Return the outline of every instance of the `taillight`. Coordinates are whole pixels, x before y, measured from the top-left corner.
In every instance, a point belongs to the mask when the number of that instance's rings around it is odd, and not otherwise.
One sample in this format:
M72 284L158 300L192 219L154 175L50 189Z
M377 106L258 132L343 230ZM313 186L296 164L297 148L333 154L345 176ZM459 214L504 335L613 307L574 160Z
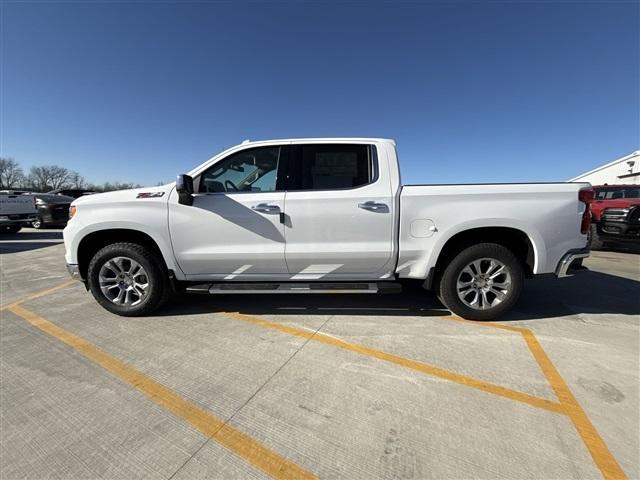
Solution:
M595 194L594 190L590 187L579 190L579 201L585 204L585 209L583 213L581 224L581 233L584 234L588 233L590 227L591 221L591 212L590 207L591 203L594 199Z

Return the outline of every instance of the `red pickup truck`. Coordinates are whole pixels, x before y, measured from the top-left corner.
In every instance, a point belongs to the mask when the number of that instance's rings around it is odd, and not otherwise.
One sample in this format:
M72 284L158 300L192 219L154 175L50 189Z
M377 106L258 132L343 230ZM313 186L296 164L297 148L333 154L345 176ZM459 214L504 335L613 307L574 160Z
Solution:
M593 187L595 195L590 207L592 216L591 229L589 235L589 248L596 249L603 247L605 242L635 242L640 243L640 185L602 185Z

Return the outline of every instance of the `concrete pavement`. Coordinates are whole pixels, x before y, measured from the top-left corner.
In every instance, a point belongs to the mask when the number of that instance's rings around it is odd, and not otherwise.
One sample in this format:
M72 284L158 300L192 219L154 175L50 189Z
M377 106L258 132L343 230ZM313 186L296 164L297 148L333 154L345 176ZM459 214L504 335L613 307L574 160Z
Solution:
M527 281L523 298L513 313L494 326L453 319L432 295L415 288L394 296L273 296L183 297L149 318L116 317L101 309L80 284L73 284L0 312L1 385L0 478L260 478L310 475L325 478L600 478L614 474L616 464L628 478L639 478L640 255L597 251L587 263L594 271L572 278ZM56 232L27 231L0 241L2 305L66 282L62 245L56 244ZM530 331L578 403L602 444L585 434L565 407L546 367L518 328ZM220 421L217 431L206 429Z

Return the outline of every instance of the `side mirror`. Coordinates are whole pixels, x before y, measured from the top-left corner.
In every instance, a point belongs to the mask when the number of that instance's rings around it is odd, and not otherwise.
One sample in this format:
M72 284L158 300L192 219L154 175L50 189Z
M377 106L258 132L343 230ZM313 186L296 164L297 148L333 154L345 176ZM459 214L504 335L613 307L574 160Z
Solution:
M193 203L193 196L194 191L193 184L193 178L190 176L185 174L181 174L177 176L176 185L176 190L179 196L179 203L185 205L191 206Z

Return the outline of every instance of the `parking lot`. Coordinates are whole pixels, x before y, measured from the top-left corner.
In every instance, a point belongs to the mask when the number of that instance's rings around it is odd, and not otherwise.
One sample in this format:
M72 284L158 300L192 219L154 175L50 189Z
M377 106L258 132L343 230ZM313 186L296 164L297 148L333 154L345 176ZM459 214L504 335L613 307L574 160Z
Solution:
M640 255L636 252L595 252L586 263L591 271L566 279L528 280L524 295L513 313L499 322L470 322L451 315L432 295L414 287L398 295L304 295L184 296L149 318L118 318L99 307L80 283L68 281L59 230L28 230L0 238L1 286L1 478L378 478L399 479L422 478L639 478Z

